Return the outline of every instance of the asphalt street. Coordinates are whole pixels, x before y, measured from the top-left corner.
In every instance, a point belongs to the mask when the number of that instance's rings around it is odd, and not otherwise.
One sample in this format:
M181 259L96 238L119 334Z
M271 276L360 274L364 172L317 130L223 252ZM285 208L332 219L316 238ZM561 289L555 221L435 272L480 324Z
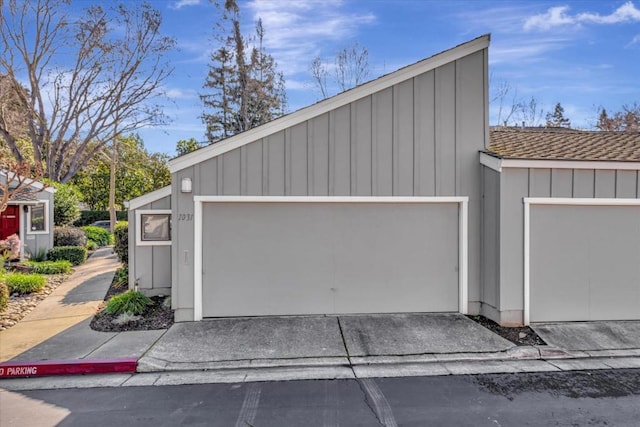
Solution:
M601 370L592 371L475 375L347 380L326 380L223 384L47 390L2 392L5 405L11 399L27 400L32 413L19 414L7 425L114 426L412 426L584 426L637 426L640 415L640 370ZM3 410L16 410L23 405L3 406ZM48 410L50 415L39 421L34 418L36 414L45 415Z

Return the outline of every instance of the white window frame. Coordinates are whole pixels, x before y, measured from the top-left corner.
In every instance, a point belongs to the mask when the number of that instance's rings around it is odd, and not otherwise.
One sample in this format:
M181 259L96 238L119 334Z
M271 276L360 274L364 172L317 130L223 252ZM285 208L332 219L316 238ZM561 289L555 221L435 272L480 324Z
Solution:
M30 205L26 216L27 218L27 234L32 235L40 235L49 234L50 230L49 229L49 219L50 221L49 214L50 216L49 209L49 200L42 200ZM32 217L32 211L33 207L39 205L44 205L44 230L36 231L32 231L31 219Z
M171 245L172 241L171 239L163 241L152 241L142 240L142 215L152 215L156 214L161 215L169 215L170 234L172 227L172 216L171 218L172 211L169 209L149 209L145 210L136 210L136 221L135 225L136 245L139 246L164 246Z

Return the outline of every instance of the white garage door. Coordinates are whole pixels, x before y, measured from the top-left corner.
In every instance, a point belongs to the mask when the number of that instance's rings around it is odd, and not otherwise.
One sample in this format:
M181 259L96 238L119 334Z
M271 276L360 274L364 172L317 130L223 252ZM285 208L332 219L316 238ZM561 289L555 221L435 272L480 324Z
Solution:
M202 317L313 314L409 312L457 312L459 305L459 203L250 203L204 202L202 206Z
M530 322L610 320L640 319L640 206L541 205L530 206Z

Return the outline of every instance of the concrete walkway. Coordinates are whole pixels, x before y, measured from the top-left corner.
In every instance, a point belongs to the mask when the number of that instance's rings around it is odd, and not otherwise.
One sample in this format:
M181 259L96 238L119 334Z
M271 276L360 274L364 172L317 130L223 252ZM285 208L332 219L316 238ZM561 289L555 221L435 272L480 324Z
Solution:
M121 344L125 341L136 341L138 346L142 345L144 349L136 349L133 355L138 356L156 339L162 331L152 331L150 339L142 339L138 334L119 336L119 333L104 333L91 330L89 324L103 300L112 281L115 271L121 266L111 247L98 249L84 264L74 268L74 273L17 324L6 330L0 331L0 362L19 359L32 361L43 360L80 359L90 357L115 357L119 354L131 352Z

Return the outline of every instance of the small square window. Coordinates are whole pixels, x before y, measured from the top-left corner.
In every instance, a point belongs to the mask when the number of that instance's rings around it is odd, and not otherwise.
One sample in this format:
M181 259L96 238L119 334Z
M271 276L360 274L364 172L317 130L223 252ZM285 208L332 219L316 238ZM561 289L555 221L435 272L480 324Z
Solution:
M141 241L158 242L171 241L171 227L170 222L171 214L141 214Z
M39 204L37 205L31 206L30 211L30 232L42 232L46 231L45 212L45 204Z

